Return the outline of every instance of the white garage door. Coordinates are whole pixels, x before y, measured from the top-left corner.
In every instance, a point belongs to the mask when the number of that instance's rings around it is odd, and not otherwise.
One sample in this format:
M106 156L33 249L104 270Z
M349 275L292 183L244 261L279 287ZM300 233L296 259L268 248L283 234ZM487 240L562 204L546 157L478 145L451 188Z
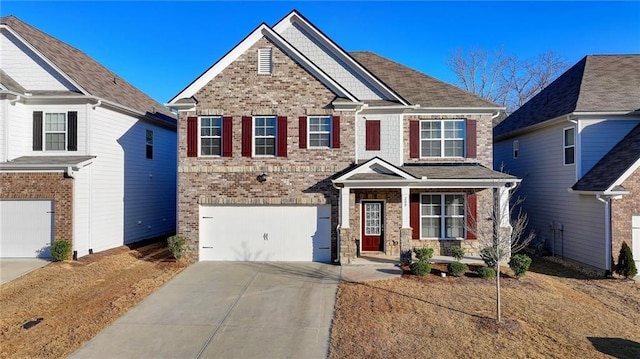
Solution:
M640 215L632 217L632 252L636 266L640 271Z
M199 258L203 261L301 261L330 262L331 258L330 242L331 232L330 226L331 220L330 206L260 206L256 207L236 206L200 206L200 239Z
M53 202L49 200L1 200L0 205L0 257L9 258L33 258L37 257L46 258L50 257L50 246L53 236Z

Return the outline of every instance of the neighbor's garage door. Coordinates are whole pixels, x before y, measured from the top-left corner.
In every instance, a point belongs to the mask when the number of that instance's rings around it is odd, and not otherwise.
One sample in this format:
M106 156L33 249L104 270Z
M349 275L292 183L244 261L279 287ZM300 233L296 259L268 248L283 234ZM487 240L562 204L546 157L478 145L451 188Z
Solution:
M231 206L200 206L200 238L199 257L201 261L303 261L330 262L331 258L330 241L331 235L331 215L330 206L263 206L253 207Z
M0 200L0 257L9 258L31 258L40 257L45 258L50 257L50 246L53 236L53 202L49 200Z

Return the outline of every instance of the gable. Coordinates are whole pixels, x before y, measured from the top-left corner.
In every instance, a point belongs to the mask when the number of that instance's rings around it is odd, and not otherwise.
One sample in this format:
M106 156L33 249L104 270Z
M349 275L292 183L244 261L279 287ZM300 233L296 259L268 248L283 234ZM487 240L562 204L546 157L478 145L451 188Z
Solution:
M50 64L40 55L26 45L23 41L13 34L6 28L1 28L0 43L2 65L2 69L10 78L27 91L71 91L80 92L77 88L61 75L61 73Z
M215 113L217 108L236 109L235 113L241 113L246 115L259 114L265 115L274 114L275 109L280 112L305 113L306 108L326 108L337 95L323 83L310 74L298 63L292 59L279 47L264 36L230 64L194 94L199 110L211 109ZM258 52L259 48L272 48L273 73L269 75L258 74ZM307 99L313 99L313 103L309 103ZM216 113L220 115L229 113Z

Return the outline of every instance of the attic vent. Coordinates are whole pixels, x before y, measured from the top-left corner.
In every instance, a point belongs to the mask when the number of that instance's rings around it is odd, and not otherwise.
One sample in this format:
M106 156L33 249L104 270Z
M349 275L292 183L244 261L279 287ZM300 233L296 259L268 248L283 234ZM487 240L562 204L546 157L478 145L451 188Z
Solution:
M258 74L272 74L272 48L259 48L258 51Z

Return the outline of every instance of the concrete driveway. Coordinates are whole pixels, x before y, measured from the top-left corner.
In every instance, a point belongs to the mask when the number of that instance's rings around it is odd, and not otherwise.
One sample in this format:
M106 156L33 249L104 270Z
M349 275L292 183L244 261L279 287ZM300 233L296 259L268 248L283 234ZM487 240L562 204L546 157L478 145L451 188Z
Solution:
M46 265L51 262L45 259L31 258L0 258L0 284L8 282L41 267Z
M333 316L337 286L340 280L340 267L327 264L314 263L199 262L186 269L119 319L76 352L69 358L297 358L325 358L328 352L330 327Z

